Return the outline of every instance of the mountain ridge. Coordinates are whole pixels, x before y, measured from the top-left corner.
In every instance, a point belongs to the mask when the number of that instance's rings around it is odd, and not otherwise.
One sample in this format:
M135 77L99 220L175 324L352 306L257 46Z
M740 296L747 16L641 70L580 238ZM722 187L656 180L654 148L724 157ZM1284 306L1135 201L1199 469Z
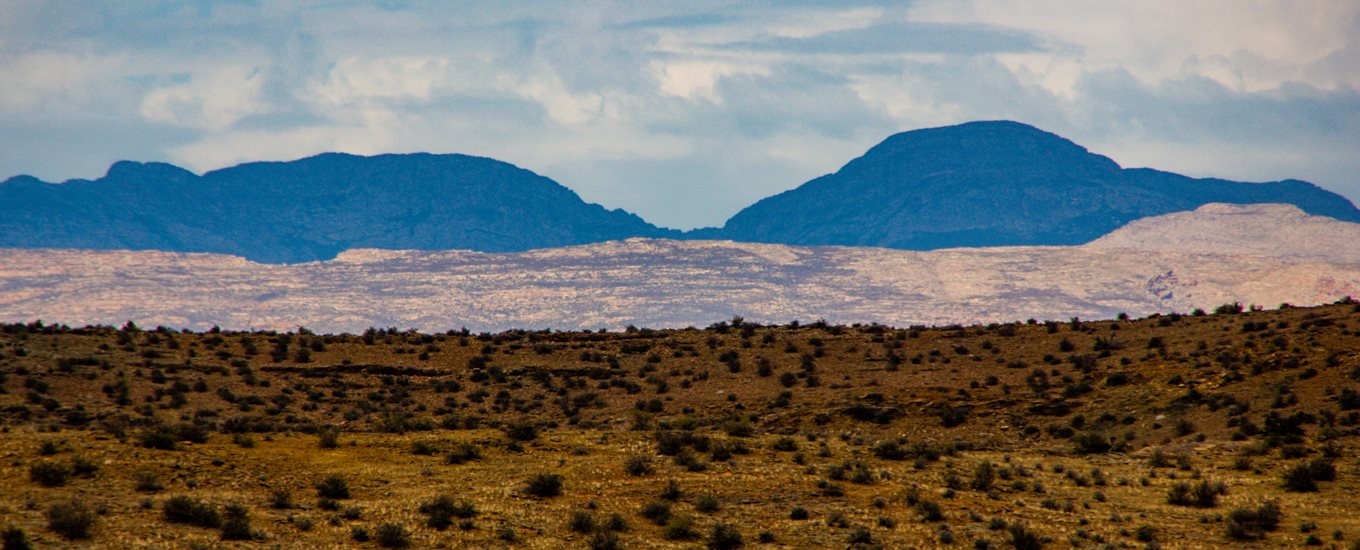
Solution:
M1135 219L1195 208L1213 202L1244 203L1287 202L1309 213L1360 222L1360 210L1341 196L1301 180L1249 184L1211 178L1197 179L1149 168L1126 168L1056 134L1014 121L981 121L895 133L836 171L756 202L736 214L721 227L681 231L658 227L632 213L585 202L575 191L535 172L495 159L457 154L408 153L365 156L330 152L291 161L250 162L197 174L168 163L116 161L102 178L50 183L25 175L0 182L0 247L159 250L232 254L266 262L291 263L330 259L348 248L370 248L512 252L632 238L716 239L798 245L870 246L914 250L982 246L1071 245L1089 242Z
M1306 211L1348 221L1360 221L1360 211L1345 198L1300 180L1248 184L1212 178L1196 179L1150 168L1127 169L1058 135L1014 121L985 121L896 133L835 172L814 179L798 187L761 200L733 216L720 230L708 232L731 240L806 245L874 246L918 250L968 246L1036 245L1074 245L1090 241L1134 219L1195 208L1211 202L1248 203L1281 202L1297 204ZM795 226L785 222L790 219L800 220Z

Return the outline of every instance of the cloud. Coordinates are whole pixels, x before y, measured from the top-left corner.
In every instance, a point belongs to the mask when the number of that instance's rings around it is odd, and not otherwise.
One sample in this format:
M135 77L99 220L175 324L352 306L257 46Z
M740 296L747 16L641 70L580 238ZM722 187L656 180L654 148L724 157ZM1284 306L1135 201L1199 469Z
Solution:
M366 2L356 0L114 3L13 1L0 4L0 177L27 172L49 179L96 176L118 158L172 161L202 172L242 161L291 159L330 150L366 153L425 151L467 153L499 158L556 178L586 198L678 228L717 224L749 202L832 171L893 132L978 119L1016 118L1058 133L1122 163L1255 180L1303 177L1360 199L1360 100L1360 3L1263 1L1244 4L1170 0L1116 4L1053 0L1016 4L991 0L888 2L722 2L605 4Z
M1010 29L971 24L941 23L918 23L906 21L896 21L859 28L833 31L806 37L775 37L725 44L721 47L733 49L823 55L838 55L918 53L938 53L972 55L988 53L1033 51L1040 49L1040 41L1030 34Z
M214 131L228 130L245 116L256 115L268 108L260 95L265 76L259 67L227 67L215 71L193 75L187 83L151 89L143 98L140 113L149 121Z

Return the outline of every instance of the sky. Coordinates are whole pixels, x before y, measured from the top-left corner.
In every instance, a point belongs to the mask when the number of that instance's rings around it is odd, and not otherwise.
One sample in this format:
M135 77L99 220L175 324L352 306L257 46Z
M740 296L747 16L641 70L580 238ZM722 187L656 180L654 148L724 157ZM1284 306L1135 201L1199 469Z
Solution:
M1148 166L1196 176L1258 181L1303 178L1360 202L1360 2L1352 0L1141 0L1136 2L956 0L907 2L711 1L664 2L172 1L0 0L0 179L26 173L50 181L99 177L118 159L168 162L201 172L249 161L294 159L328 151L370 154L426 151L494 157L551 177L592 202L633 212L658 225L684 229L720 225L744 206L836 169L893 133L975 120L1014 119L1062 135L1127 167Z

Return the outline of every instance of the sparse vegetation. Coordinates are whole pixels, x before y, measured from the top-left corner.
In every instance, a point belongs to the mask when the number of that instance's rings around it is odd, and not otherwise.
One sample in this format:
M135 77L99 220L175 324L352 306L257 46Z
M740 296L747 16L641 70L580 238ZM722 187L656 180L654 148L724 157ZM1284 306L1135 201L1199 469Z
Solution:
M1351 520L1352 457L1360 444L1359 312L1352 303L1326 307L1210 314L1051 323L899 328L811 323L770 326L731 322L702 330L452 332L435 335L380 328L361 335L160 331L0 324L0 404L8 456L0 507L14 526L4 536L36 546L70 534L114 547L139 532L154 532L167 547L265 539L282 547L357 544L422 547L455 539L471 547L557 547L622 548L673 544L725 549L771 543L788 547L1136 547L1347 546L1360 526ZM294 492L315 489L315 501L294 502Z

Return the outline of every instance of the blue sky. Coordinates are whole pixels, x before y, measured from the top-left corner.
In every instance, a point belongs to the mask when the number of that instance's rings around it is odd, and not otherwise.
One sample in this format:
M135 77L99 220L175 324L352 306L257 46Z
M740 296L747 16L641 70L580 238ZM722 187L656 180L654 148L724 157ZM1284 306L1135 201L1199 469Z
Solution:
M0 1L0 178L25 172L49 180L98 177L118 159L169 161L199 172L247 161L293 159L329 150L365 154L420 151L468 153L506 160L558 180L593 202L628 209L657 224L681 228L716 225L749 203L840 167L893 132L984 119L1016 119L1058 133L1123 164L1252 181L1302 178L1360 200L1360 1L1145 1L1135 2L950 0L925 2L374 2L324 1L188 2Z

